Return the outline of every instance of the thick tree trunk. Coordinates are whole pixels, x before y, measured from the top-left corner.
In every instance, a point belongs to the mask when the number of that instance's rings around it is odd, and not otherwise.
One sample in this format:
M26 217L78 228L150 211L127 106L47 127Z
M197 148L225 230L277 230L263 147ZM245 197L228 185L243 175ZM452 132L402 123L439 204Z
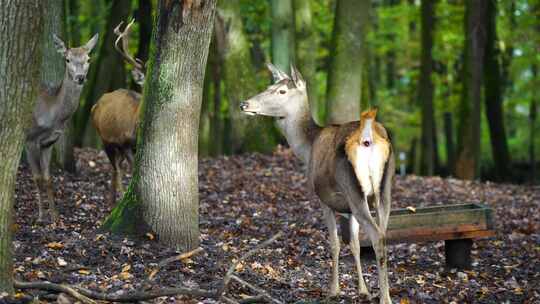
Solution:
M484 85L486 113L489 126L493 158L496 170L497 179L502 179L508 177L510 160L504 121L503 104L504 85L501 68L499 61L501 53L499 52L496 25L497 8L495 0L488 0L487 9L487 17L486 48L484 66L484 74L485 80Z
M269 152L276 146L276 140L273 136L272 127L272 120L261 116L254 118L249 117L240 111L239 103L254 95L258 92L255 69L252 63L248 40L244 32L240 10L240 2L236 0L220 1L215 25L216 43L216 50L220 57L223 68L221 72L229 107L229 116L231 123L230 141L225 143L227 149L234 154L249 151Z
M359 120L361 107L362 87L362 55L364 54L366 29L367 25L370 7L370 1L366 0L337 0L334 25L331 58L332 62L329 71L327 89L326 123L343 123L351 121Z
M447 164L447 170L448 174L452 174L454 172L455 160L456 156L455 155L454 138L453 131L452 112L444 112L444 127L446 144Z
M480 147L481 96L482 90L484 55L486 36L486 18L487 0L478 0L476 1L466 1L465 18L464 17L465 25L464 29L465 33L465 53L463 74L462 79L463 83L462 96L460 104L458 148L455 174L458 178L471 180L477 177L479 169Z
M290 71L290 63L295 63L295 58L294 24L294 16L292 0L271 0L272 26L272 39L271 46L272 52L271 52L273 64L284 71Z
M317 89L318 85L316 80L317 58L317 52L315 51L319 46L318 36L313 23L312 3L310 1L298 0L294 0L295 24L295 34L296 48L295 50L297 62L297 67L301 72L307 84L309 102L312 115L317 123L321 125L324 124L323 117L319 117L320 110L319 97L317 93Z
M534 183L536 179L536 170L537 166L535 156L535 145L536 133L535 131L536 127L537 111L538 113L537 106L537 96L533 95L531 98L529 110L529 127L530 131L529 142L529 159L531 171L530 174L530 182ZM533 76L533 81L537 81L537 65L533 64L531 68ZM538 4L537 8L540 7Z
M206 0L197 2L159 1L157 22L150 57L150 69L143 98L144 104L134 176L126 195L105 222L105 227L115 231L126 231L126 228L141 228L142 223L146 224L150 230L156 233L160 241L181 250L190 250L199 245L198 208L198 165L197 156L199 119L203 90L204 75L214 18L216 0Z
M434 143L435 131L433 127L434 123L433 90L433 84L431 78L433 61L432 54L434 26L435 26L435 2L430 0L422 0L421 5L421 68L419 82L419 100L422 106L421 143L421 165L420 174L430 176L434 174L434 156L436 152L434 148Z
M99 51L96 57L97 61L90 70L88 80L83 90L84 103L76 114L76 135L75 146L82 146L85 135L98 138L94 129L88 130L91 134L87 134L87 128L89 125L90 110L97 100L105 93L113 91L116 89L126 87L126 74L122 57L114 48L114 43L116 36L113 31L116 26L122 21L126 22L131 11L131 0L108 0L111 6L109 15L107 19L104 38L100 45Z
M36 100L37 90L40 81L41 51L40 39L43 28L42 9L43 1L35 0L0 0L0 64L0 116L0 154L2 158L0 165L0 293L13 291L12 278L12 225L14 194L16 175L24 143L24 133L31 121L31 114Z

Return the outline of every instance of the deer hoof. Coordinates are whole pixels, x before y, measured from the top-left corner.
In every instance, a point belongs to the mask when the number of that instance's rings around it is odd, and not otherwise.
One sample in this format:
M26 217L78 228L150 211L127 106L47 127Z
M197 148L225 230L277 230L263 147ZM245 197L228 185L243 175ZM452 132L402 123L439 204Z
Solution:
M340 290L339 286L332 286L330 290L329 296L331 297L335 297L339 296L340 292Z
M55 210L50 210L51 219L53 222L57 222L59 219L59 213Z

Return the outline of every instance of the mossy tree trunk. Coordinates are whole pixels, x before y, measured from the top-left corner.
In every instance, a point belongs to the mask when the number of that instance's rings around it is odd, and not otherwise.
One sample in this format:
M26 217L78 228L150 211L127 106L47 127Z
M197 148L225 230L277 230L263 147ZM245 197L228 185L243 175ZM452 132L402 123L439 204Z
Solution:
M433 62L432 52L433 44L433 37L435 22L435 2L430 0L422 0L421 5L421 67L418 92L422 110L421 133L421 163L420 174L430 176L434 174L434 163L436 151L434 145L434 141L435 131L433 127L434 123L433 90L433 84L431 78Z
M459 107L459 123L457 153L457 157L455 169L455 176L459 178L471 180L477 177L479 169L480 147L481 100L482 92L483 70L486 35L486 18L487 0L478 0L476 1L466 1L465 16L464 20L465 42L465 52L463 74L462 78L463 84L461 101Z
M240 1L236 0L220 1L216 20L215 34L216 49L223 67L221 72L228 104L231 127L230 141L224 144L229 146L227 150L234 154L249 151L269 152L276 146L276 139L273 132L269 132L272 128L272 120L261 116L255 117L249 117L240 111L239 106L240 102L258 93L256 71L252 63L248 40L244 32L240 10Z
M332 61L329 70L327 89L326 123L343 123L360 119L362 91L363 57L365 45L365 38L368 21L370 6L370 1L366 0L338 0L336 6L331 56Z
M116 36L113 31L116 26L122 21L126 22L131 11L131 0L110 0L107 2L110 7L105 29L105 34L104 38L100 43L99 51L96 55L97 61L91 67L88 79L83 92L84 103L76 114L76 135L75 146L82 146L85 135L93 138L97 138L97 134L94 128L87 130L89 126L90 110L97 100L105 93L113 91L117 89L126 87L126 75L123 58L114 48L114 43Z
M486 49L484 61L484 74L485 80L484 84L486 115L488 121L493 158L495 166L497 178L500 180L508 177L509 173L510 158L506 135L504 120L503 104L504 92L504 83L500 63L501 55L498 46L496 23L497 11L497 4L495 0L488 0L487 9L487 36Z
M294 18L293 4L291 0L271 0L272 31L271 46L271 55L273 64L284 71L290 71L290 63L295 63Z
M203 91L204 75L214 18L216 0L206 0L197 2L177 1L160 1L158 7L158 16L153 37L153 47L151 47L149 71L143 98L143 117L140 128L134 176L125 196L106 221L103 226L115 232L134 232L126 229L148 228L155 233L160 241L181 250L190 250L199 245L198 208L198 129Z
M13 291L12 270L13 263L12 248L12 223L15 185L16 175L24 143L24 133L31 121L31 115L36 99L40 79L41 55L41 34L43 30L43 3L39 0L0 0L0 74L0 126L0 154L2 158L0 165L0 293Z

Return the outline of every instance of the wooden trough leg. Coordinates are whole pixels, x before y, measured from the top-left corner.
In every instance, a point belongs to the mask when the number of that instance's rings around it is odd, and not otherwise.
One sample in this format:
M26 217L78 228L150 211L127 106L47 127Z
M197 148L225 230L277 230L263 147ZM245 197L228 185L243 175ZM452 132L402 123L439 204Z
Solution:
M472 239L458 239L454 240L445 240L445 253L446 265L448 268L467 269L471 269L471 250L473 242Z

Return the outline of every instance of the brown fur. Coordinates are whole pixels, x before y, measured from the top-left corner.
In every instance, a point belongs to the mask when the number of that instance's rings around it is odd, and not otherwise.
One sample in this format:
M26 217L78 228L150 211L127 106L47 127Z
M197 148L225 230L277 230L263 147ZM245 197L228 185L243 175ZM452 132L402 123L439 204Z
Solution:
M92 122L102 140L105 150L113 168L109 203L113 204L116 199L117 189L122 193L121 172L120 162L125 159L132 165L133 159L133 150L135 149L137 128L139 121L139 116L141 95L133 91L124 89L117 89L119 90L104 94L92 108L91 112Z

